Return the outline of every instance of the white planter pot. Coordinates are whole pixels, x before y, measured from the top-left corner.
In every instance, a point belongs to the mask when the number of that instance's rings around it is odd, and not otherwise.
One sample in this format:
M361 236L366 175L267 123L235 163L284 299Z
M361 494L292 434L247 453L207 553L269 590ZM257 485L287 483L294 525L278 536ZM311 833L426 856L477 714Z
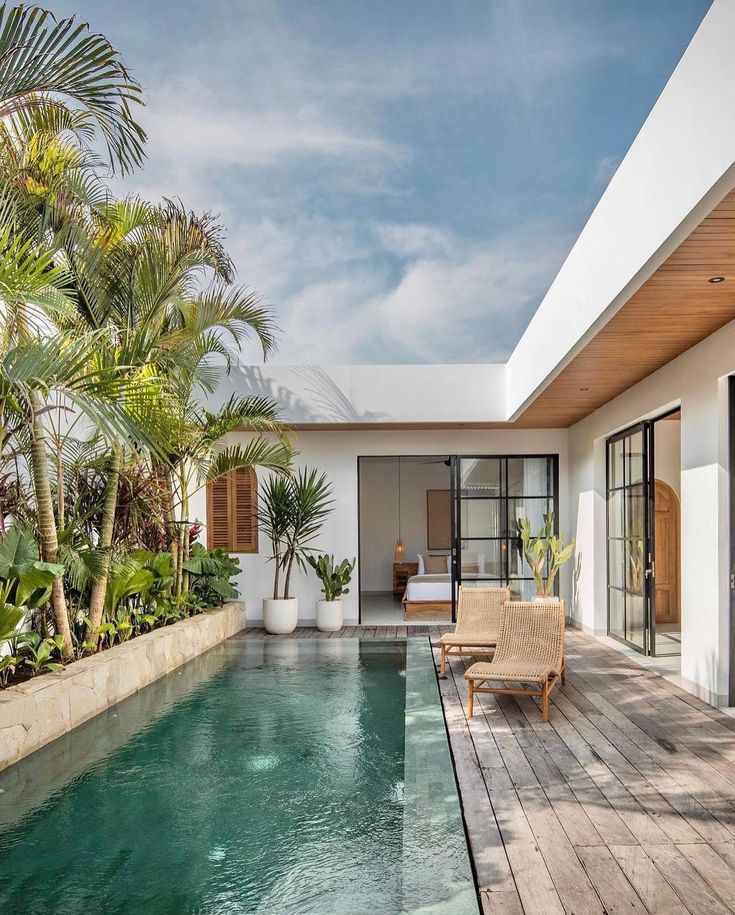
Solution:
M560 602L560 598L555 596L544 597L536 595L533 599L533 603L554 603L558 604Z
M294 631L298 622L298 598L285 599L263 599L263 619L265 629L272 634L288 634Z
M316 601L316 624L318 629L322 631L337 631L341 629L343 624L343 612L341 599L337 599L332 601L322 600Z

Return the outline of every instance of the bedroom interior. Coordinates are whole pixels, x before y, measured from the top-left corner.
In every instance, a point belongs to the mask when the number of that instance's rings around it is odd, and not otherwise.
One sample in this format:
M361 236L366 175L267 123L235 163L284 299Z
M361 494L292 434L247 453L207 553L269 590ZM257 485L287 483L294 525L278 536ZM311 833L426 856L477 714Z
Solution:
M451 521L453 472L458 550L456 585L487 587L509 585L514 600L531 600L536 592L530 570L524 563L518 531L518 520L527 517L534 532L541 529L545 512L554 512L558 520L558 455L423 456L372 456L359 458L360 546L360 612L363 625L399 625L452 619Z
M450 509L450 469L448 455L390 456L360 457L359 462L360 488L360 596L362 622L366 625L399 625L451 619L451 578L449 564L451 540Z

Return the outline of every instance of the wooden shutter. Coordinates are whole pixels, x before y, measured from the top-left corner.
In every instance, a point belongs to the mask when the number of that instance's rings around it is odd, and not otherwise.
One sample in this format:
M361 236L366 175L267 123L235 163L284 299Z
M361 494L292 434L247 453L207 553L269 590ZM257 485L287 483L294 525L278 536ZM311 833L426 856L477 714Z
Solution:
M207 540L209 549L220 548L239 553L258 553L257 494L257 476L253 469L240 469L219 478L207 487Z
M250 468L235 470L232 475L232 502L234 506L233 517L233 551L240 553L258 553L257 484L256 472Z

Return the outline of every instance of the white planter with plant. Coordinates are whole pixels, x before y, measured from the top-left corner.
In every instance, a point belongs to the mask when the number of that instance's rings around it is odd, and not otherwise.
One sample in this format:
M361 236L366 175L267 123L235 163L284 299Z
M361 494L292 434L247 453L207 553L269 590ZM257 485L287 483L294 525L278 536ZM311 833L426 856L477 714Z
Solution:
M271 546L271 560L274 564L274 583L273 596L263 600L263 618L265 630L274 634L289 634L298 625L298 599L290 595L290 586L294 565L305 572L307 568L307 561L313 549L310 545L319 532L326 517L332 510L331 486L325 474L304 468L293 475L274 475L265 482L261 491L260 527L269 539Z
M307 556L307 561L315 571L322 585L323 599L316 602L316 626L322 631L337 631L342 628L343 622L342 595L349 593L348 585L356 564L356 559L350 560L345 559L337 566L334 562L334 556L325 554L316 558L311 555Z
M555 580L559 570L573 555L575 544L574 538L568 545L564 544L563 536L555 536L554 531L554 512L543 515L544 526L538 536L532 536L530 520L523 518L518 523L521 542L525 559L531 569L536 587L537 594L534 601L556 601L560 599L553 594Z

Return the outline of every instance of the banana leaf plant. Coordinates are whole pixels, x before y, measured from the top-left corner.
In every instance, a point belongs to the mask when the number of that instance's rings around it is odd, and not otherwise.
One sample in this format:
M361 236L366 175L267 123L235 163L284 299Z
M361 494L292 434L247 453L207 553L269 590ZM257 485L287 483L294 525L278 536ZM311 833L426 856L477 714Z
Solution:
M237 598L239 593L230 580L241 571L238 559L232 557L225 551L219 548L208 552L202 544L194 543L191 548L190 556L183 564L184 571L188 572L192 580L192 591L213 605L221 604L226 600Z
M559 570L573 555L575 544L574 538L569 544L565 545L562 537L554 534L554 511L543 515L544 526L537 536L532 535L530 520L525 518L518 521L520 539L524 556L531 569L539 598L547 598L553 595L555 580Z
M63 574L64 568L62 564L40 562L38 547L29 529L19 526L12 526L0 539L0 603L14 606L23 612L22 608L33 610L48 602L54 580Z

